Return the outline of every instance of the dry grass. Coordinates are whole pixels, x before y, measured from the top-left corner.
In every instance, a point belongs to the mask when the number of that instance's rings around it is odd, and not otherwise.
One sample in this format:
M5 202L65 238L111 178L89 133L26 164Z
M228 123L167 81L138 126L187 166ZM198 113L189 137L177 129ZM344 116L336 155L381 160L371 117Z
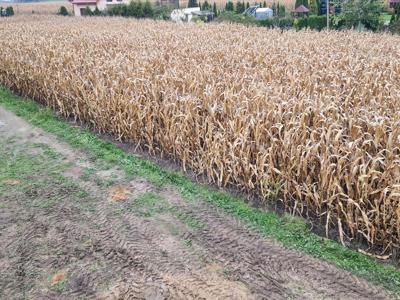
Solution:
M61 6L65 6L70 13L73 11L71 3L67 1L58 1L54 2L47 2L25 3L12 3L11 5L14 9L15 14L18 15L55 15L58 11Z
M343 241L359 237L387 251L399 248L400 226L400 67L400 37L382 34L347 32L285 32L224 24L198 25L194 24L180 25L164 22L101 18L17 18L0 21L2 36L0 75L1 83L62 113L90 123L99 131L113 133L117 138L133 140L148 151L170 156L196 171L207 175L211 181L223 186L230 184L260 194L268 201L279 193L285 206L295 212L317 216L326 221L326 232L335 227Z

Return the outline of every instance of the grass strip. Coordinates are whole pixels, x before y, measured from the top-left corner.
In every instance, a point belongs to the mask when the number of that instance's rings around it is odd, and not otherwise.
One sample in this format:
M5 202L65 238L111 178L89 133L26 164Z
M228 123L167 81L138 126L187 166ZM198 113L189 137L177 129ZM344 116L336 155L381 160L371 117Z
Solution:
M89 130L74 126L59 118L52 110L43 107L31 100L22 99L4 88L0 88L0 105L32 124L56 136L60 139L88 153L91 158L117 165L129 175L140 176L159 186L170 184L176 186L183 195L192 199L202 199L216 206L237 217L266 236L272 237L280 242L286 247L300 251L333 264L340 268L347 270L374 283L381 285L400 298L400 272L395 266L382 263L374 259L345 247L334 241L325 239L311 232L304 221L298 218L282 217L273 212L264 211L250 206L242 200L227 193L213 190L213 189L193 182L182 173L165 170L154 163L125 152L113 144L98 137Z

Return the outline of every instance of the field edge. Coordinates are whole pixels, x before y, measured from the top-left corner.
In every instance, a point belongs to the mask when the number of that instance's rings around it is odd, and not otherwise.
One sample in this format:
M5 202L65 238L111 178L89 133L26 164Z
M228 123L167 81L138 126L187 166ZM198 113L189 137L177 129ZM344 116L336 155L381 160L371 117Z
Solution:
M0 86L0 104L4 107L30 123L56 136L60 139L86 152L94 158L119 165L126 173L143 177L157 185L171 184L177 187L183 196L187 198L199 198L209 202L235 216L266 236L272 237L288 248L294 249L331 263L336 266L384 287L400 299L400 271L394 265L387 265L365 255L345 247L334 241L323 238L310 231L303 220L286 216L282 217L273 212L266 211L251 207L242 200L225 192L216 191L211 188L194 183L180 172L174 172L163 169L154 163L125 152L109 141L105 141L89 130L74 126L59 118L52 110L43 107L32 100L20 98L8 90Z

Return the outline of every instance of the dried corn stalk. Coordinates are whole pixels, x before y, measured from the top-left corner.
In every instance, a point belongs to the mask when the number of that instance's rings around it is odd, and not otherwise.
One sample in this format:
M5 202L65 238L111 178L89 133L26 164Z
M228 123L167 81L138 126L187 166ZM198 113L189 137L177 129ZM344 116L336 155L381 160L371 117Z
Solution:
M358 33L349 31L324 33L310 32L286 32L230 25L178 25L164 22L131 20L115 18L16 18L0 21L1 43L0 83L76 119L91 123L98 131L112 133L118 138L132 140L152 153L167 155L180 161L184 168L189 167L208 176L210 180L220 185L232 184L270 199L279 194L288 210L325 217L327 235L333 227L338 228L341 241L358 236L372 244L388 250L399 248L400 226L400 37L384 34Z

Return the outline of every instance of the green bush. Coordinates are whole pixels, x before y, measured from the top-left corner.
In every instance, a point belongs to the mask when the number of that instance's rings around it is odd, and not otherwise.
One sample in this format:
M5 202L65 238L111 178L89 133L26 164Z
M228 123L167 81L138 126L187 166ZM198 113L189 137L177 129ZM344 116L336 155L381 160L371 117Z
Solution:
M228 1L225 6L225 11L232 11L232 13L235 9L234 10L234 5L232 1Z
M92 16L93 14L92 10L87 6L84 11L84 15L87 16Z
M171 6L165 6L153 7L151 3L148 0L144 3L140 1L131 1L128 5L124 4L114 5L108 8L105 14L109 16L121 16L125 17L146 18L150 18L167 20L170 16L171 11L172 13L173 7Z
M188 8L197 7L198 7L198 4L196 0L189 0L188 4Z
M225 11L221 13L220 13L218 17L215 20L218 22L236 23L245 24L249 24L258 25L258 21L252 16L246 16L241 14L239 15L234 13L234 12L229 11Z
M277 27L277 22L276 24L277 18L266 18L268 19L258 21L259 26L266 27L270 28Z
M69 15L68 11L65 6L61 6L58 11L57 14L58 15L63 16L67 16Z
M282 28L286 28L293 27L293 22L294 22L293 18L289 17L285 17L287 18L279 18L277 23L278 25L278 27Z
M96 6L95 10L93 12L93 16L100 16L104 14L99 10L97 6Z
M394 20L390 22L389 28L390 32L396 34L400 34L400 20Z
M305 17L303 18L299 18L294 21L293 25L296 30L300 30L306 28L307 28L320 31L321 30L326 27L326 16L318 16L314 15L314 16Z
M284 18L275 17L273 18L268 18L264 20L258 21L258 25L261 26L271 28L288 28L293 27L294 19L290 17Z
M380 0L347 0L342 3L342 10L340 14L334 17L337 23L346 28L352 28L360 30L365 29L365 30L378 31L383 27L383 21L381 15L384 10L383 7L383 2Z
M170 18L171 12L173 11L174 7L170 5L163 5L159 6L153 7L153 18L156 19L165 20L169 20Z
M246 9L245 4L244 2L240 2L240 1L236 3L236 13L239 14L243 13L245 10Z
M326 27L326 16L309 16L307 19L307 27L311 29L314 29L319 31Z
M215 17L219 16L218 15L218 12L217 7L215 1L213 4L213 12Z
M212 7L208 2L207 0L205 0L205 1L201 7L201 10L211 10L212 8Z
M12 6L10 6L5 8L1 7L0 8L0 17L7 17L12 16L14 15L14 11Z

